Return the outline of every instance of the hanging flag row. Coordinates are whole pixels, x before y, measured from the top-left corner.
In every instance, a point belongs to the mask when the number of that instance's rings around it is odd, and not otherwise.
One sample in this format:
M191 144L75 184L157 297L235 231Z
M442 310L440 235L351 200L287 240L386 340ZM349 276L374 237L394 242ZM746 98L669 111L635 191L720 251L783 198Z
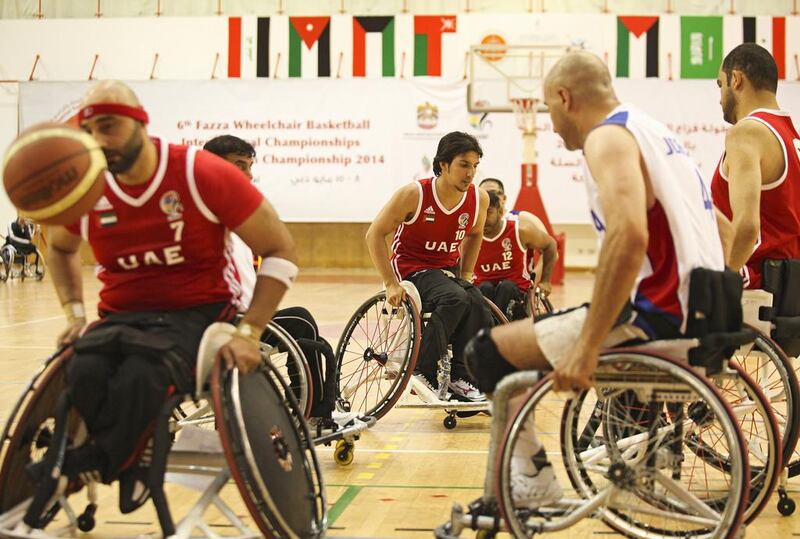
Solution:
M458 79L465 75L467 51L471 45L483 43L540 45L559 44L585 48L605 57L613 75L622 78L715 79L724 55L735 46L744 42L759 43L774 55L782 79L797 79L800 74L800 17L683 16L675 15L652 16L596 14L577 15L573 14L446 14L439 15L353 16L312 16L232 17L228 19L227 77L371 77L432 76ZM505 60L501 52L490 58L502 71Z

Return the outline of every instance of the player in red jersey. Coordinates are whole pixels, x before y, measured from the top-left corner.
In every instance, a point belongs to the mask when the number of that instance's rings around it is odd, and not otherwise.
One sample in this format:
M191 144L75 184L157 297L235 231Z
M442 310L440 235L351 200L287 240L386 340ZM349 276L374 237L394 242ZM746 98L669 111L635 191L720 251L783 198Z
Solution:
M399 281L408 280L417 287L423 304L420 308L432 314L423 331L416 376L431 388L437 388L437 361L447 350L448 342L453 345L453 361L449 389L457 396L471 400L481 400L485 398L473 385L463 363L462 353L466 341L481 328L490 326L491 318L480 292L469 283L480 247L488 203L488 195L472 183L482 152L477 139L465 133L451 131L439 141L433 168L436 177L413 182L400 189L382 209L369 228L366 238L371 258L383 279L388 300L393 305L399 305L406 294ZM391 257L385 241L390 234L394 234Z
M539 251L543 252L543 268L540 289L548 295L551 289L550 278L554 264L558 257L556 243L554 239L541 229L526 215L506 216L498 192L488 189L489 205L480 252L475 268L475 283L484 295L491 300L510 318L522 318L525 314L519 309L514 309L515 305L523 306L526 294L531 286L531 276L529 272L529 253Z
M502 181L496 178L485 178L480 182L479 186L489 192L493 192L497 193L500 200L501 210L501 215L511 219L524 219L543 232L549 234L541 219L530 212L517 210L507 211L507 196L504 189L504 185ZM552 285L551 281L552 273L552 266L545 272L544 261L540 259L540 251L535 249L530 249L527 251L528 263L528 270L531 275L537 277L538 281L534 278L534 283L539 287L545 296L549 296L552 290ZM557 257L557 250L553 253ZM554 265L557 258L552 261Z
M767 50L757 44L745 43L734 48L724 59L718 76L724 120L733 125L726 134L725 151L712 179L712 195L715 206L733 223L727 264L740 272L746 288L760 288L763 260L800 258L800 137L788 113L780 110L776 99L778 72L775 60Z
M68 400L86 422L91 441L68 451L61 472L69 478L92 476L107 482L120 478L120 508L125 513L143 504L149 495L145 480L147 468L138 466L135 458L149 437L154 419L173 387L191 388L198 346L205 329L216 320L230 320L236 310L238 290L227 246L231 230L264 258L252 301L232 340L219 351L224 360L246 373L260 362L258 338L297 272L293 239L272 208L240 170L214 155L184 146L170 144L147 134L147 114L130 88L116 81L105 81L88 90L79 113L80 125L98 141L108 160L107 186L96 206L75 225L51 228L48 261L56 290L70 323L59 339L60 344L74 343L76 353L67 366ZM102 284L98 309L101 319L82 334L86 324L79 250L82 238L88 242L98 263L97 275ZM46 470L30 470L42 489L56 489ZM137 347L128 345L133 335Z

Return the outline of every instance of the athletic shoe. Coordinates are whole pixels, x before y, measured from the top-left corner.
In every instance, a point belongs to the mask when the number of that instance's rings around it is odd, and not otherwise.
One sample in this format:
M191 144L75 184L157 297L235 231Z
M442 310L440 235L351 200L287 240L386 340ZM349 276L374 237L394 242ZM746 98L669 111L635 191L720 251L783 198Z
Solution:
M472 383L462 378L452 380L448 383L448 387L459 400L466 400L474 402L481 402L487 400L485 394L481 393Z
M524 472L521 466L515 468L514 463L518 458L513 458L512 462L510 483L511 487L512 498L517 509L528 509L533 510L550 505L559 500L563 497L563 492L555 476L552 465L548 462L538 471L534 465L532 474Z

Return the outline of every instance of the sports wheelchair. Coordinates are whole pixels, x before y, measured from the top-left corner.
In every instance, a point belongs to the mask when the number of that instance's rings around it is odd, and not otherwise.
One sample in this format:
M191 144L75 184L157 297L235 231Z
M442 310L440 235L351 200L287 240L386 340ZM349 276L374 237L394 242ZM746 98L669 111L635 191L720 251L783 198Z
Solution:
M36 280L42 280L45 272L44 260L38 248L33 244L31 251L26 253L20 252L13 245L6 243L0 249L0 280L6 281L10 278L18 278L23 281L26 278L32 278Z
M468 402L452 400L446 390L450 375L452 355L450 349L439 361L437 379L441 391L435 391L416 380L413 376L419 350L423 322L429 319L431 313L420 313L421 299L416 287L408 281L401 281L408 295L398 309L387 302L385 292L381 291L363 303L346 324L336 350L336 407L345 412L354 412L379 419L394 407L443 409L446 413L443 424L448 429L456 428L458 416L463 418L489 412L488 401ZM490 301L484 298L495 324L508 323L505 315Z
M735 361L728 360L738 347L753 341L756 332L741 325L741 314L720 322L728 305L694 301L690 292L688 336L674 341L654 341L635 346L611 349L601 353L592 388L573 396L553 393L552 375L531 371L515 373L503 379L495 389L491 443L483 497L469 505L468 512L455 503L450 520L435 530L437 539L457 538L464 529L478 529L478 537L489 538L506 529L518 538L562 530L591 515L596 517L624 536L646 538L687 537L736 538L741 525L752 520L766 504L781 469L781 443L775 416L760 388ZM533 430L550 455L562 455L561 462L552 461L556 477L570 482L574 492L562 499L534 509L516 501L512 487L511 462L519 440L530 439ZM508 408L511 396L528 390L523 404L516 411ZM692 292L710 284L694 274Z

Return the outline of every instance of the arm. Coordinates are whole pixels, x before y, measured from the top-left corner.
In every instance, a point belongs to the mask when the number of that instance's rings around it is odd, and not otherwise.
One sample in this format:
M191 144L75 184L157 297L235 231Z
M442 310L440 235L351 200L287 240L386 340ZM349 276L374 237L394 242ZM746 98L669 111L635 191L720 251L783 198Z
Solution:
M733 236L733 229L731 221L715 206L714 209L719 235L723 250L723 254L726 266L730 266L730 259Z
M602 343L628 300L646 252L648 242L646 185L638 147L632 135L621 127L609 125L597 128L588 136L584 149L586 161L597 184L600 204L606 220L606 231L599 259L590 309L574 350L555 371L555 388L570 390L576 387L589 388L590 378L596 367Z
M743 267L752 255L760 230L760 207L761 173L760 163L762 154L760 129L765 127L752 120L739 123L730 129L726 136L726 154L723 166L727 168L730 204L732 212L732 239L730 247L730 254L727 260L730 266L737 271Z
M534 215L527 212L521 212L518 223L520 238L527 249L538 250L542 252L542 269L539 287L545 296L549 296L552 290L551 280L553 268L558 258L557 245L555 239L550 236L545 230L543 225L539 226L540 221Z
M369 227L365 237L370 256L383 281L388 302L394 306L398 307L406 295L393 272L390 263L390 254L386 239L388 235L393 233L401 224L415 213L420 199L420 194L416 182L405 186L396 192L390 200L380 211Z
M483 234L489 202L488 194L483 190L479 188L479 198L478 217L475 225L465 237L461 247L461 279L468 281L472 281L474 267L478 258L483 237Z
M68 323L66 330L59 335L57 343L60 346L72 343L80 334L86 323L85 309L83 303L83 293L80 256L79 251L81 240L80 236L74 234L62 226L53 226L50 230L50 240L48 244L47 258L48 266L59 300L65 311Z

